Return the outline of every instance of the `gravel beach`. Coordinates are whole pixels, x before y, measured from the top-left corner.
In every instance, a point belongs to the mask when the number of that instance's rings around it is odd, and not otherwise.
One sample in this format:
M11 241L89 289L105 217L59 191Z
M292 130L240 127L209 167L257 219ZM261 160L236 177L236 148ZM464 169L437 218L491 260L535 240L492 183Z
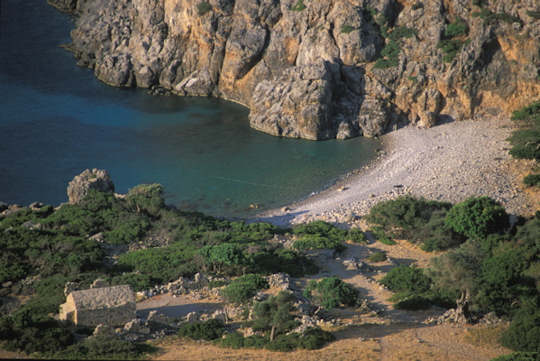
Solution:
M471 196L488 196L502 203L509 213L519 215L530 215L538 206L521 190L521 178L511 171L514 161L508 153L510 146L506 140L514 129L514 125L509 119L493 119L452 122L425 129L409 126L387 134L381 137L385 149L370 166L351 172L335 185L330 188L287 207L267 211L260 214L252 220L264 221L283 226L319 219L335 223L349 223L356 218L367 213L372 206L381 201L395 198L402 195L411 195L440 201L459 202Z

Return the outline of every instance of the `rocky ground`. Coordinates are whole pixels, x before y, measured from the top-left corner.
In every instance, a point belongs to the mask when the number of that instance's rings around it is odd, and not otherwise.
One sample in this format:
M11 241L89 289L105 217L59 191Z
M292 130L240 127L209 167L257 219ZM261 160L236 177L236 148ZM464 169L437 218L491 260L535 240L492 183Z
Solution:
M402 195L409 195L442 201L459 202L471 196L488 196L502 203L509 213L519 215L529 215L539 208L539 202L523 190L522 177L515 170L519 161L512 159L508 152L509 144L506 140L515 126L509 119L485 119L454 122L444 124L428 129L420 129L413 127L406 127L385 135L381 138L386 148L373 164L350 174L333 187L305 200L280 209L271 210L259 215L256 219L279 225L295 224L317 219L338 223L354 223L374 205L381 201L392 199Z

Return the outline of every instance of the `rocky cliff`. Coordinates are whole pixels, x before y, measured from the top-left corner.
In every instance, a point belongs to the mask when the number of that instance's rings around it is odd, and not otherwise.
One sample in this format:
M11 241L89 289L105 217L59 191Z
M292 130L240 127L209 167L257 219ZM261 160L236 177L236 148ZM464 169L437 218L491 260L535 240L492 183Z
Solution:
M100 80L114 86L162 87L180 95L219 97L241 103L250 108L250 123L253 128L275 135L310 139L347 138L360 135L376 136L392 125L407 121L420 126L430 126L439 120L504 114L540 96L540 7L537 0L508 1L504 0L228 0L48 0L52 5L78 15L70 47L81 65L91 68Z

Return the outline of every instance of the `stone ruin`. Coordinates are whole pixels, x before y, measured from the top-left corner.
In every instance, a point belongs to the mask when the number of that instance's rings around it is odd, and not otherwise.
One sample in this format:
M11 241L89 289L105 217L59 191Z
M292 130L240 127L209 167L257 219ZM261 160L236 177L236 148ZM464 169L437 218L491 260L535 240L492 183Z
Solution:
M134 293L128 285L122 285L120 286L94 288L85 290L73 291L68 294L65 304L61 304L59 318L62 320L68 320L77 325L90 326L95 326L102 324L112 326L122 326L131 320L136 318L136 305Z

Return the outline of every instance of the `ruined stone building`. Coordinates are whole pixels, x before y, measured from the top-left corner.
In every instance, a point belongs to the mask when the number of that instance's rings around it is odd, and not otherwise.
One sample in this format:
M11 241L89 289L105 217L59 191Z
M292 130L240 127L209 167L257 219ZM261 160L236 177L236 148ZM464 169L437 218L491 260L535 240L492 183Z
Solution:
M112 326L121 326L136 317L136 306L134 293L128 285L119 286L96 288L71 292L67 297L66 302L60 306L60 314L59 316L61 320L69 320L78 325L91 326L95 326L99 324L104 324Z

